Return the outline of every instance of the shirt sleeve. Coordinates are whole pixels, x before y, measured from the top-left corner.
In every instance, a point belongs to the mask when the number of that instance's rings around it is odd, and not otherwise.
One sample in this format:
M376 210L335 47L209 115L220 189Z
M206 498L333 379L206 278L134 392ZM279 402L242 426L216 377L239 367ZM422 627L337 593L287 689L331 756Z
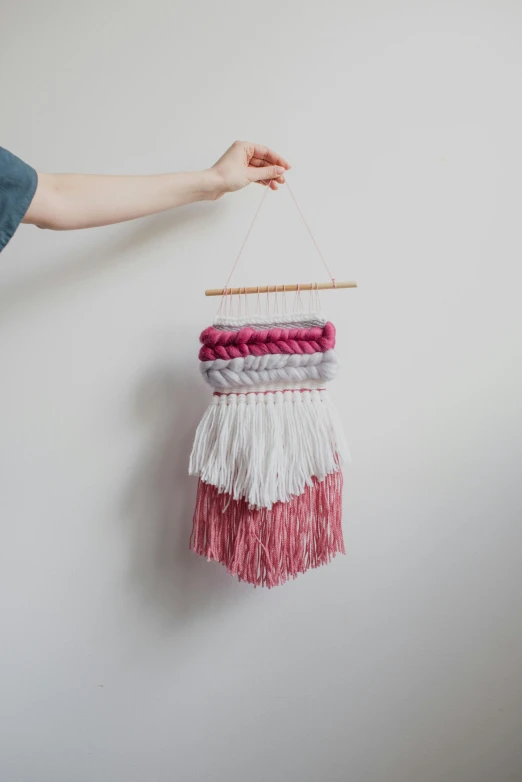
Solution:
M0 252L3 250L15 232L26 213L33 198L36 190L38 180L36 170L5 149L0 146Z

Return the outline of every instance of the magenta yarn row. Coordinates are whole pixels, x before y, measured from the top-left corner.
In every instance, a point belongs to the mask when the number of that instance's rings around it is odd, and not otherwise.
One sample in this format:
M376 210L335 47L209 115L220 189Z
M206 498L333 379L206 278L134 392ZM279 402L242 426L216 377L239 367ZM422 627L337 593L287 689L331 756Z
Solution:
M261 331L247 327L236 331L224 331L218 330L211 326L204 330L200 336L202 347L199 353L199 360L203 361L244 357L248 355L285 354L310 354L318 352L325 352L335 347L335 327L331 322L327 322L324 327L314 327L306 329L286 328L274 328Z

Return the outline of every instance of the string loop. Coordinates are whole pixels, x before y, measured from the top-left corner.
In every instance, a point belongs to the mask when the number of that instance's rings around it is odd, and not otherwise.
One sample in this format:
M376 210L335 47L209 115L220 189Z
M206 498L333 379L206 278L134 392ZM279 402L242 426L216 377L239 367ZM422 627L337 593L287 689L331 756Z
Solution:
M220 313L225 299L228 294L230 281L239 261L268 192L270 189L270 182L268 182L248 229L237 256L233 264L224 287L221 302L218 310L218 314ZM287 176L285 173L285 182L291 197L313 242L321 260L332 282L334 288L336 288L336 281L324 257L323 256L315 238L288 182ZM257 296L257 308L259 308L259 287L258 285ZM300 301L300 292L298 287L297 297ZM267 305L268 312L270 306L268 300ZM277 307L277 291L276 293L276 309ZM283 301L285 301L283 291ZM269 300L269 293L267 297Z

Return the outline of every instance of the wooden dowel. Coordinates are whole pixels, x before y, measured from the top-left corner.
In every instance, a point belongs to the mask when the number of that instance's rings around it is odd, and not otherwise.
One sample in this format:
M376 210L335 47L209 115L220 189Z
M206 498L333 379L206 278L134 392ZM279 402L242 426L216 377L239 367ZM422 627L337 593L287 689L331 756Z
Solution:
M227 288L228 289L221 288L209 289L205 290L205 296L216 296L229 295L234 295L266 293L304 291L349 288L356 288L358 284L354 281L336 281L334 285L334 282L296 284L241 287Z

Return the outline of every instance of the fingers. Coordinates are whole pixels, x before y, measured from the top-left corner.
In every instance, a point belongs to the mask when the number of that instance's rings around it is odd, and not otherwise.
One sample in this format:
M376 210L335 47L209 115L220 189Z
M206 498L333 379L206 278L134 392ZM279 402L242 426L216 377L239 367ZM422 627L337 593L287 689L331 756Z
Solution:
M274 180L284 182L283 175L285 170L283 167L279 166L262 165L257 167L255 166L249 167L249 177L251 182Z
M250 165L256 167L266 167L267 165L266 161L261 160L257 158L252 158L250 162ZM284 176L279 176L274 180L276 181L280 184L284 184L285 182Z
M252 157L249 162L249 165L259 167L268 165L268 163L262 159L254 157Z
M240 163L243 175L245 165L247 170L248 181L258 183L273 190L277 190L279 186L285 183L284 173L292 167L287 160L266 146L244 141L236 141L214 166L229 167Z
M285 180L283 175L281 175L271 179L263 178L263 180L259 180L262 184L266 185L270 184L271 189L276 190L278 189L277 184L284 184ZM250 166L258 168L263 168L265 169L262 173L264 177L266 177L266 169L269 166L266 161L256 157L253 157L250 161Z
M270 165L267 161L256 157L252 157L249 163L249 165L255 166L258 167L266 166Z
M280 155L267 147L260 145L254 144L253 155L251 156L264 161L269 164L280 166L287 170L291 167L288 161Z
M259 160L264 161L264 165L275 165L280 166L287 170L292 168L287 160L277 153L265 146L249 142L238 142L242 144L249 155L250 159L255 158Z

